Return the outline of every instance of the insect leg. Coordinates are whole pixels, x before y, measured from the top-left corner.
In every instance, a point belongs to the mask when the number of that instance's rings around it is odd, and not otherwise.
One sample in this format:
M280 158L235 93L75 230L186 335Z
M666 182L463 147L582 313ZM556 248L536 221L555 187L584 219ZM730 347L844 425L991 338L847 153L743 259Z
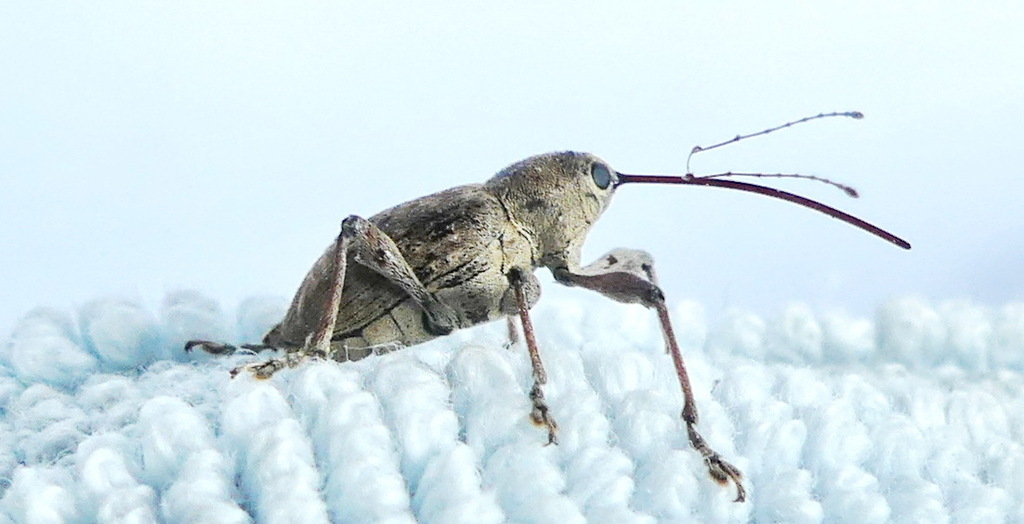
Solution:
M673 360L679 381L685 397L682 418L686 422L688 435L691 444L702 456L712 478L720 484L727 484L730 480L735 484L737 491L736 502L741 502L745 500L746 493L742 481L742 473L734 466L725 460L706 443L695 427L698 421L698 415L684 361L675 338L670 319L670 315L663 299L655 304L669 352Z
M351 240L352 231L344 226L347 220L342 222L342 227L336 242L331 268L330 279L331 285L322 306L322 314L315 329L307 338L304 346L291 350L283 357L245 365L236 368L231 371L232 378L244 370L252 372L255 377L261 379L268 379L276 372L286 367L293 367L308 357L326 359L331 352L330 344L337 318L347 266L347 254Z
M198 340L194 339L186 342L184 348L185 352L191 352L194 348L198 347L208 353L216 355L225 355L232 354L240 348L231 344L207 340Z
M327 358L331 350L330 344L336 323L347 269L347 254L350 248L353 233L346 225L352 217L342 221L341 230L336 242L331 273L331 286L322 309L323 313L315 331L308 338L305 345L307 353L322 358Z
M639 303L657 311L667 349L672 358L684 397L684 404L681 415L687 427L688 436L692 446L701 454L712 478L720 484L726 484L731 480L737 488L737 503L745 500L746 493L742 483L742 474L736 467L726 461L710 447L697 430L698 414L686 368L674 334L663 293L656 283L652 257L642 250L621 249L613 250L592 263L575 272L563 267L551 270L557 280L565 285L582 287L596 291L616 301L627 303Z
M514 269L508 273L508 277L514 293L519 316L523 329L524 337L529 353L532 367L534 383L530 392L529 397L533 405L531 417L535 424L545 426L548 431L548 444L557 444L557 426L544 399L542 387L548 380L539 353L529 312L529 306L525 286L525 278L521 269Z
M424 325L430 333L437 335L446 335L459 326L458 316L452 308L439 300L424 287L392 239L375 225L366 219L353 215L343 221L343 230L348 229L352 244L351 249L355 261L381 275L398 286L410 296L424 311Z
M519 331L516 325L515 317L511 315L504 317L506 318L508 337L509 340L507 346L509 348L516 345L519 341Z
M198 340L194 339L186 342L184 349L187 352L191 352L196 346L209 353L217 355L224 355L231 354L241 349L257 352L268 350L275 350L280 348L266 344L261 343L257 344L243 344L239 346L235 346L231 344L206 340Z

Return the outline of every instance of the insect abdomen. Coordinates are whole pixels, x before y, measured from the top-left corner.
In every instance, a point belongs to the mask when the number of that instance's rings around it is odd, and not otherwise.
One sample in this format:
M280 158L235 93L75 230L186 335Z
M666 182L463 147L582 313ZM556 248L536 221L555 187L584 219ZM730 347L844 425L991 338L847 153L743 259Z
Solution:
M423 311L411 300L405 300L362 328L359 333L345 335L337 334L331 343L333 359L340 361L358 360L374 353L384 353L429 341L437 336L427 331L423 322Z

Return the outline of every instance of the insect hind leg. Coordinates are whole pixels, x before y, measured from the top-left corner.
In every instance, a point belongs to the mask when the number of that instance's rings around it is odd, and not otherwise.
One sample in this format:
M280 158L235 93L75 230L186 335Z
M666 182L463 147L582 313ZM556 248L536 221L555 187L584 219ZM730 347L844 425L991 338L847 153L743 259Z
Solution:
M264 343L254 344L242 344L237 346L227 343L198 339L194 339L186 342L184 349L187 352L191 352L197 347L208 353L216 355L228 355L244 350L258 353L264 351L275 351L283 348Z
M208 353L216 355L229 355L235 353L240 347L231 344L207 340L192 339L186 342L184 347L184 351L190 353L197 347Z
M313 332L309 334L302 346L287 349L284 356L261 362L252 363L234 368L231 372L232 378L244 371L250 371L256 379L268 379L275 373L286 367L294 367L308 358L327 359L331 353L331 341L336 323L345 278L347 258L352 229L346 226L347 219L342 223L342 227L336 242L330 273L330 288L325 295L320 317ZM275 347L265 343L252 346L254 347Z

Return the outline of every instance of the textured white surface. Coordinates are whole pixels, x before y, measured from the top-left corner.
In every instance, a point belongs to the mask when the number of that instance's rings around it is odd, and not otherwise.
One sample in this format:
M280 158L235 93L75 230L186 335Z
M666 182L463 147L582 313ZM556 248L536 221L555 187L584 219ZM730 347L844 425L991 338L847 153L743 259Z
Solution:
M21 321L0 352L0 522L680 522L684 521L831 522L998 522L1024 519L1024 305L990 309L954 301L935 306L908 298L881 305L875 321L815 313L796 305L771 320L736 312L720 325L709 328L698 303L678 303L672 313L694 385L704 437L745 472L750 501L732 504L733 491L714 484L685 438L678 415L683 400L651 312L601 301L541 303L534 316L550 381L545 393L561 427L560 446L544 446L545 434L528 421L529 364L523 348L505 349L502 323L469 330L418 347L354 363L309 363L264 381L228 378L227 369L255 358L245 355L220 358L182 353L182 341L194 337L252 340L280 314L282 302L255 299L241 305L236 322L228 322L218 305L193 293L169 295L159 316L124 301L98 301L82 307L75 315L39 309Z

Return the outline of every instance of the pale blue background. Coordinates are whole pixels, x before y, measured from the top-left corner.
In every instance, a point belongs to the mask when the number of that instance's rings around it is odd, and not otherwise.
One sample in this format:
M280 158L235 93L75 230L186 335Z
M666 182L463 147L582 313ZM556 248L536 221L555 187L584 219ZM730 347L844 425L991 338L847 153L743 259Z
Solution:
M695 157L696 173L732 170L811 173L851 183L864 195L857 202L824 185L801 183L783 186L828 202L910 239L915 249L907 253L834 220L782 202L708 188L627 186L590 237L588 258L620 244L653 252L669 298L701 300L712 316L733 306L771 314L793 300L869 316L886 297L914 294L933 300L967 298L993 305L1021 299L1024 288L1022 215L1024 148L1024 4L1016 2L786 2L517 2L514 8L467 2L92 2L32 2L0 3L0 328L5 333L24 312L40 304L71 308L102 296L125 296L155 305L170 290L195 287L232 308L240 299L260 293L288 297L348 213L369 215L396 203L458 184L481 181L512 161L549 150L574 149L594 152L624 172L680 173L689 149L822 111L861 109L867 119L823 121Z

